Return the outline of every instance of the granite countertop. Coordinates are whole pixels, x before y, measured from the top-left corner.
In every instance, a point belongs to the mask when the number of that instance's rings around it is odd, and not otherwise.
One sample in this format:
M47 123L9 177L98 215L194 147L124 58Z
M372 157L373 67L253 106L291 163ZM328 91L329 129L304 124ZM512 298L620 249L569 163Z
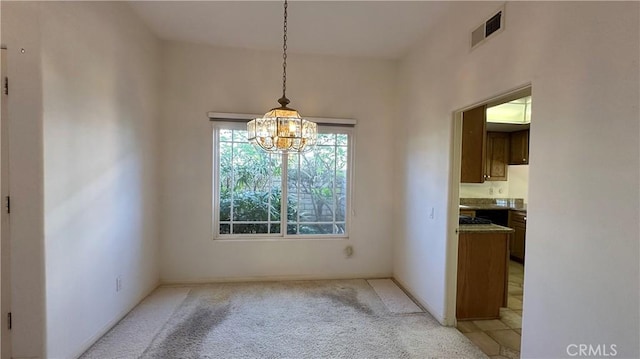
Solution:
M526 212L527 206L522 199L508 198L491 199L481 198L461 198L459 208L462 210L513 210L522 211Z
M459 224L459 232L462 233L510 233L514 232L514 229L494 224Z

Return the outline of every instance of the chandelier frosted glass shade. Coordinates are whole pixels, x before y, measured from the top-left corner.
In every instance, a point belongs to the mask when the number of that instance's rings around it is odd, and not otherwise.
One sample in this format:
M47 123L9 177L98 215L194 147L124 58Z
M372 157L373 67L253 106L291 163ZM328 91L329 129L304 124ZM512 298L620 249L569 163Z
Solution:
M252 120L247 124L248 140L268 152L273 153L300 153L309 151L315 146L317 139L317 127L316 123L303 119L297 111L284 106L282 107L273 109L266 113L263 117Z

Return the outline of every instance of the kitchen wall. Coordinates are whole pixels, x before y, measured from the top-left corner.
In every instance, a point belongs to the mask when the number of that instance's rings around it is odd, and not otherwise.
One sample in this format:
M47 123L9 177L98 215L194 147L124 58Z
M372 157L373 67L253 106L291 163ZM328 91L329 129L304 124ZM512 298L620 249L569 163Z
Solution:
M396 63L390 61L289 54L287 85L287 94L293 105L305 116L348 118L356 119L352 204L352 220L349 239L267 240L212 240L212 125L206 115L207 111L262 114L276 105L281 93L281 53L215 47L177 42L165 42L163 48L163 69L160 154L161 164L161 278L163 282L202 282L220 280L363 277L389 276L392 272L392 210L393 194L391 137L395 106ZM354 256L347 259L343 250L350 244L354 249Z
M522 198L526 204L528 201L528 181L529 165L513 165L508 167L508 181L487 181L483 183L460 183L459 190L460 198Z
M453 4L450 13L442 17L438 32L429 34L412 49L401 65L399 102L402 140L397 142L395 222L394 276L441 321L450 323L455 319L456 224L448 214L456 209L448 205L458 186L458 175L452 172L452 155L455 150L452 113L530 83L535 104L535 126L531 127L528 215L522 354L522 358L555 358L567 356L566 347L571 344L616 344L618 357L631 358L640 357L637 335L640 331L639 273L640 163L638 156L640 125L639 120L639 3L632 2L506 2L504 30L473 51L469 49L469 32L505 3L465 2Z
M16 205L12 215L12 234L14 282L13 311L15 322L13 333L13 358L75 358L158 284L156 200L156 120L158 112L159 74L159 42L125 4L84 2L2 3L3 26L2 41L11 53L9 73L11 80L12 163L18 162L17 168L12 168L12 176L33 176L29 178L12 178L11 185ZM116 279L122 278L122 289L116 293ZM26 266L37 274L25 277ZM32 163L40 166L38 171L29 171ZM22 214L28 215L28 224L21 223ZM32 193L24 193L21 188L33 187ZM23 237L27 230L33 232L33 237ZM38 219L44 217L44 230ZM10 25L5 33L5 21Z
M508 167L508 197L513 198L522 198L524 201L524 203L528 203L529 177L529 165L513 165Z

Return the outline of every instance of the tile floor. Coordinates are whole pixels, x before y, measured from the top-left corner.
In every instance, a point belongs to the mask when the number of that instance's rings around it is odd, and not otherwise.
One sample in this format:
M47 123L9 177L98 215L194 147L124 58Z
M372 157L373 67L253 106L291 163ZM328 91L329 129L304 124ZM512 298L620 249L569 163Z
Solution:
M458 322L457 329L465 335L485 353L492 359L513 358L520 358L520 352L522 309L524 269L522 264L510 260L509 271L508 295L507 308L501 308L500 319L488 320L466 321Z

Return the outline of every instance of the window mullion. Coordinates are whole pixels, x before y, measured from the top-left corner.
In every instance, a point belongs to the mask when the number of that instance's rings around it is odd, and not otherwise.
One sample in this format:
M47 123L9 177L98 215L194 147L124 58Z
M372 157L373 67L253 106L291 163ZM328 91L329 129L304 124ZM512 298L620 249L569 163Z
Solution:
M213 218L214 234L220 235L220 224L221 220L220 215L220 208L221 206L220 201L221 193L220 162L220 147L219 132L219 128L214 127L214 163L213 165L214 169L214 182L213 195L215 196L213 200Z
M268 183L267 215L267 233L270 234L271 232L271 206L272 202L271 202L273 183L273 173L269 172L268 174L269 178ZM269 166L272 167L273 163L273 159L271 155L270 154L268 158L269 160Z
M302 154L298 154L297 163L298 168L297 171L296 192L297 193L296 204L296 235L300 234L299 228L300 230L300 190L301 184L300 186L301 174L301 158Z
M235 148L234 135L234 131L232 131L231 144L231 175L230 198L230 227L229 234L233 234L234 210L234 205L235 183L235 168L234 164L235 160Z
M281 161L281 225L281 236L286 237L288 232L287 227L288 199L288 154L282 154Z
M332 219L333 223L332 230L335 234L336 228L336 212L338 207L336 190L337 174L337 147L338 149L337 142L337 136L338 135L334 134L334 158L333 165L334 169L333 174L333 198Z

